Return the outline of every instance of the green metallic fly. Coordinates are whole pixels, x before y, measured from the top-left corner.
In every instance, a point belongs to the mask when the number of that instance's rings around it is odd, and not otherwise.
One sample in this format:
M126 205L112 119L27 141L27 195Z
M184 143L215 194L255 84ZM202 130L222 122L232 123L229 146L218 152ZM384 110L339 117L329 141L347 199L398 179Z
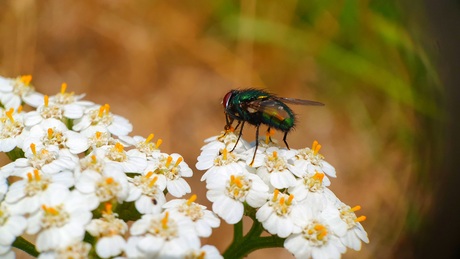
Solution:
M323 106L324 104L316 101L296 99L292 98L279 97L266 91L257 89L245 89L241 90L232 90L225 94L222 102L226 118L226 130L230 129L234 121L238 121L235 130L241 125L238 138L232 151L236 146L242 134L243 128L246 122L256 127L256 146L251 165L254 160L258 148L259 128L262 123L268 126L267 133L272 128L282 131L284 134L283 140L287 148L290 149L286 139L288 133L294 128L296 120L295 114L286 103L293 104L304 105Z

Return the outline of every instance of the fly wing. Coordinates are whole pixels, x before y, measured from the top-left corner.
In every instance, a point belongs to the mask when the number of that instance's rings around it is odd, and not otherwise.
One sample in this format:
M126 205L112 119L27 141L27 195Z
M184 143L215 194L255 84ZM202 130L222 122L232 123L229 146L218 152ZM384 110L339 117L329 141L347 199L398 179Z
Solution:
M298 99L292 98L281 97L277 97L275 98L283 102L293 104L302 105L319 106L324 106L324 104L320 102L309 100Z
M273 117L281 121L291 116L289 113L281 103L281 101L277 99L260 99L262 100L257 100L249 102L247 108L248 111L252 113L259 112L263 113L271 117Z

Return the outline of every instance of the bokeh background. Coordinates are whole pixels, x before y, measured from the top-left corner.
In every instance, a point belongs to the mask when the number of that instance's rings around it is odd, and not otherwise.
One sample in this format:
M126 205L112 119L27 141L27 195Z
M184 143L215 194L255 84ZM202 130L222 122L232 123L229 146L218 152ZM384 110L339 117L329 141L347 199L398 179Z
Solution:
M31 73L36 90L49 95L59 92L62 81L69 85L68 90L86 94L87 99L101 104L109 103L113 112L129 119L134 126L133 135L155 134L155 139L163 138L162 151L169 153L180 153L194 170L194 177L189 181L200 202L209 206L205 196L205 185L199 181L202 173L194 168L204 138L220 133L225 123L221 102L222 97L229 89L251 87L263 88L282 96L316 100L325 103L325 107L293 107L298 114L299 125L287 138L292 148L309 147L315 138L323 145L321 152L336 169L338 177L332 180L331 188L341 200L350 205L362 205L359 215L367 215L367 220L363 224L372 241L359 252L348 251L344 258L416 258L433 255L449 258L455 254L455 224L455 206L445 203L456 199L448 184L454 180L449 167L454 143L446 139L455 132L449 118L455 114L456 103L449 103L453 95L450 88L458 77L449 67L455 60L455 41L460 29L458 21L460 4L456 1L343 0L242 0L172 1L138 0L0 0L0 75L8 77ZM224 224L205 242L217 246L222 252L231 241L232 227ZM270 249L252 253L248 258L292 258L284 249ZM246 127L243 137L251 142L254 138L254 128ZM6 163L6 156L2 155L2 164Z

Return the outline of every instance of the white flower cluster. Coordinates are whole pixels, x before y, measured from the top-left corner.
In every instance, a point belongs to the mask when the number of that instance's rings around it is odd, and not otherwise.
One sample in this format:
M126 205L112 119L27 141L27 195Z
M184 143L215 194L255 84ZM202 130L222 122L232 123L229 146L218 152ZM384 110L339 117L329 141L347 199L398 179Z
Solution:
M267 137L259 139L259 146L254 158L255 144L250 145L242 139L238 140L238 136L230 129L220 135L205 140L206 145L202 147L196 166L200 170L207 170L202 177L202 181L206 181L207 197L213 203L212 208L214 212L230 224L238 223L249 209L256 211L254 219L261 223L264 229L271 234L284 239L284 247L290 251L296 258L340 258L345 251L347 247L356 250L360 250L362 242L369 243L367 235L360 222L365 220L365 216L357 217L355 212L361 208L358 206L351 208L340 201L328 187L330 183L329 177L336 177L335 169L329 164L319 152L321 145L315 141L312 147L298 150L281 148L271 137L271 133L267 133Z
M220 219L213 213L194 201L197 196L193 195L188 199L174 199L167 201L165 194L169 193L173 198L180 198L192 191L184 178L192 176L192 171L179 154L167 154L160 151L161 140L152 143L153 134L145 138L139 136L131 137L132 125L125 118L111 113L109 105L99 105L83 100L84 95L77 95L66 91L67 84L63 84L60 92L53 96L45 96L36 92L30 83L30 75L13 79L0 77L0 151L5 152L14 161L0 168L0 258L15 258L14 253L11 249L13 241L24 233L31 235L40 258L93 258L97 256L101 258L117 257L122 258L223 258L214 246L201 246L200 237L210 237L213 228L220 226ZM21 109L24 103L36 109L26 112ZM129 220L135 221L129 226L125 223Z

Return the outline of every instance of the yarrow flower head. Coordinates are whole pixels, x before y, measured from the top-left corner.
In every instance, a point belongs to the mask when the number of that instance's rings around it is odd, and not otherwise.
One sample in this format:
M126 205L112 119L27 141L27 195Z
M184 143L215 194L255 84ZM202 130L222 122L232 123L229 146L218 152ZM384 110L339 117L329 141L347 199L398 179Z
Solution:
M366 217L356 217L354 213L359 207L351 208L343 204L328 187L331 183L327 176L336 177L335 169L324 160L324 156L318 153L321 147L316 140L312 147L297 150L282 148L273 137L273 131L267 132L266 136L259 139L257 151L254 142L250 146L235 143L239 137L231 131L227 131L217 137L213 137L206 140L196 165L199 170L206 170L201 179L206 182L207 198L213 203L212 210L229 224L241 225L244 214L250 216L256 225L268 232L297 258L338 258L345 252L347 247L357 250L361 249L361 242L368 242L367 234L360 223ZM256 241L261 233L254 225L244 238L245 245L252 240ZM240 255L238 244L234 244L225 254ZM230 140L231 145L226 144L227 135ZM231 148L236 145L238 149Z
M128 136L134 128L128 120L111 112L109 104L100 105L83 99L85 95L67 91L67 83L62 83L60 92L53 95L44 95L35 91L31 84L31 75L12 79L0 77L0 151L5 152L12 162L0 167L0 258L15 258L13 245L40 259L65 258L224 258L216 247L202 243L202 238L210 237L214 229L220 226L220 216L227 224L234 224L235 232L233 242L224 254L226 258L241 258L262 244L272 247L284 247L299 258L338 258L347 248L358 250L369 240L362 224L366 217L356 215L359 205L351 208L340 201L329 188L331 183L328 177L335 177L335 170L319 152L321 146L315 141L312 147L298 150L280 147L271 130L256 143L247 143L230 124L219 134L205 140L195 167L205 171L201 178L206 184L206 196L212 203L212 211L199 204L195 194L182 198L193 191L187 181L194 173L180 154L160 151L161 138L154 140L154 136ZM253 225L243 236L243 216L251 217ZM271 237L261 236L265 230Z
M12 243L24 233L31 236L18 242L20 250L23 243L29 254L39 258L149 258L153 256L180 258L223 258L214 246L201 244L200 237L209 237L214 229L220 225L220 219L205 207L195 202L195 195L188 199L167 199L166 193L173 197L181 197L192 191L185 179L194 174L180 154L166 154L160 150L161 139L153 141L154 135L131 137L132 125L128 120L111 112L109 104L99 105L83 100L84 96L67 91L67 83L62 83L60 92L51 96L38 94L30 84L31 76L26 76L14 79L0 78L0 149L13 161L0 168L0 258L14 258ZM34 109L24 112L20 103L30 104ZM135 222L130 227L127 220Z

